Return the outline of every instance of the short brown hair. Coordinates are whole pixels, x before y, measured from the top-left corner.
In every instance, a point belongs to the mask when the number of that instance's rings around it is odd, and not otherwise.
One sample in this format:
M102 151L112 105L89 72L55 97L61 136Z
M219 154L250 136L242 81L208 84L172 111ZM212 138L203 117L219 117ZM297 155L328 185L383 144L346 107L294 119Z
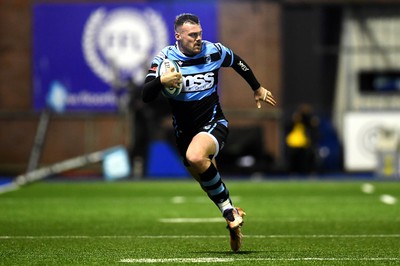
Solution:
M200 24L200 20L199 20L198 16L195 15L190 13L183 13L177 16L176 17L174 24L174 30L177 31L177 28L181 26L185 23L198 24Z

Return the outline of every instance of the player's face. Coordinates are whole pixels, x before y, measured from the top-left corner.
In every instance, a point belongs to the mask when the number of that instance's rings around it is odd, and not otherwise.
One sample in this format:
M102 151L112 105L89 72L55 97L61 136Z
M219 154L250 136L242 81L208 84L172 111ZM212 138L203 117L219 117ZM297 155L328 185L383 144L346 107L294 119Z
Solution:
M188 23L184 23L181 27L178 28L176 33L175 34L176 39L178 42L179 49L185 54L188 55L194 55L200 53L202 48L202 29L200 25Z

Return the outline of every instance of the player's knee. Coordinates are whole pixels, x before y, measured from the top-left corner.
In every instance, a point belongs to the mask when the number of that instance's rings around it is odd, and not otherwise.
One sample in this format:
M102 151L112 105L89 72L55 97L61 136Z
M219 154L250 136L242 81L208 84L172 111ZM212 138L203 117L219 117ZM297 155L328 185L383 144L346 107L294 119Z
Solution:
M206 159L201 153L195 152L189 152L189 150L186 154L186 159L190 166L194 167L198 166L203 165Z

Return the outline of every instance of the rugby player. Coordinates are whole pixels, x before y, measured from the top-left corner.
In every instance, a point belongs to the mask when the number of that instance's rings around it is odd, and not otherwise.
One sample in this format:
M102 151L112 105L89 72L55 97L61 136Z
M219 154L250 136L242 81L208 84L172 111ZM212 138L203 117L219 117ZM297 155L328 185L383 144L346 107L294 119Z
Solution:
M228 189L222 180L216 165L215 158L223 147L229 133L228 122L223 113L217 92L218 72L221 67L232 67L247 82L254 93L254 97L257 107L260 108L263 101L275 107L276 102L271 92L260 85L248 64L230 49L219 43L213 43L202 39L202 29L199 18L193 14L185 13L177 16L174 25L176 44L165 47L152 61L150 68L146 77L142 97L144 102L149 102L155 99L164 87L172 87L179 88L184 83L180 95L168 98L171 108L178 150L183 158L184 165L220 210L227 223L230 234L230 241L231 249L236 252L240 249L242 241L241 227L245 213L241 208L235 207L230 197ZM175 61L180 67L180 71L173 69L157 77L157 68L165 58Z

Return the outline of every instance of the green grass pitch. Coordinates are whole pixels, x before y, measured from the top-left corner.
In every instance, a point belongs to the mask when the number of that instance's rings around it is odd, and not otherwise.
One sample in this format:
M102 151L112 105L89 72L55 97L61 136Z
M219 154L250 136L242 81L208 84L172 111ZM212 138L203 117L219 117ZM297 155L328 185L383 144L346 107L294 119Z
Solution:
M242 230L245 235L241 251L237 253L230 252L228 232L218 210L194 181L89 182L40 182L0 195L0 265L236 265L400 265L400 202L381 200L381 195L391 195L395 200L400 198L400 182L370 182L374 188L373 194L362 192L361 187L366 181L267 181L258 182L225 180L235 204L248 212Z

